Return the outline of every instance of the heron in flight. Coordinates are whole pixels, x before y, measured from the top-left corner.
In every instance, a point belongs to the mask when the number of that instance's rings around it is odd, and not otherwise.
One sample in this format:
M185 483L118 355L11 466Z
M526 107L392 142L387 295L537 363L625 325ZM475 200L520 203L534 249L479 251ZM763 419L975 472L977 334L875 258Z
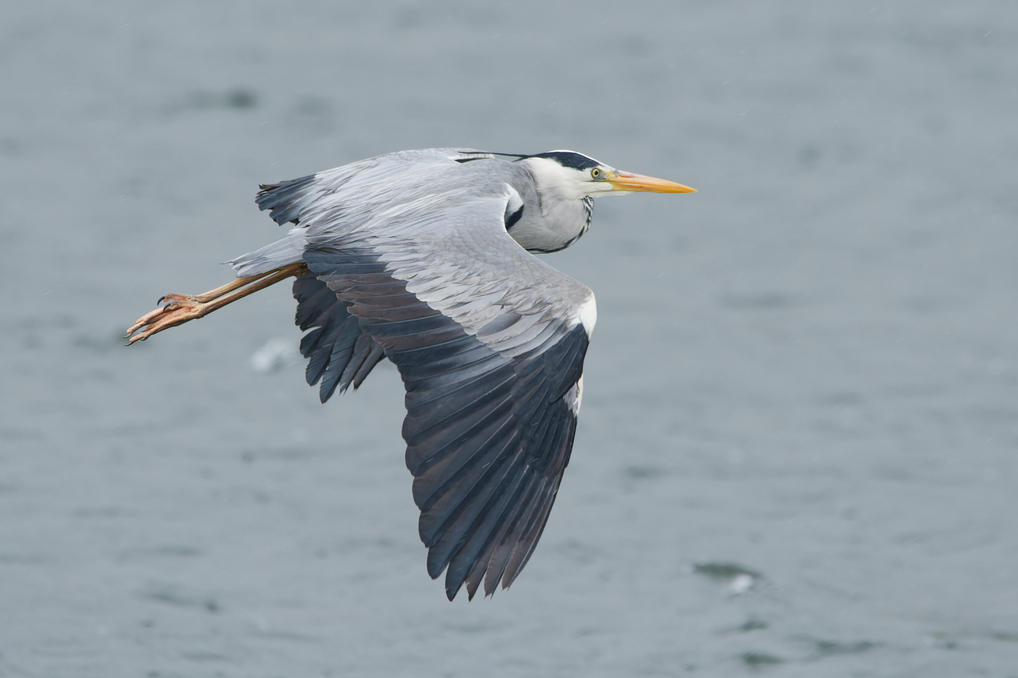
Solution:
M420 510L419 535L428 549L427 570L433 579L445 572L445 592L451 601L464 584L471 600L483 580L485 595L491 595L500 582L507 589L527 563L543 531L570 456L582 394L582 364L597 315L593 291L532 255L560 251L577 241L590 226L594 197L634 192L683 193L695 190L677 183L617 170L585 155L563 150L526 156L457 149L430 149L391 153L289 181L261 186L256 201L279 224L293 224L284 238L230 261L238 280L201 295L170 294L127 331L131 343L204 315L258 290L293 276L297 326L306 331L300 345L309 385L318 384L323 404L337 390L356 389L384 357L395 363L405 387L406 465L414 477L413 498Z

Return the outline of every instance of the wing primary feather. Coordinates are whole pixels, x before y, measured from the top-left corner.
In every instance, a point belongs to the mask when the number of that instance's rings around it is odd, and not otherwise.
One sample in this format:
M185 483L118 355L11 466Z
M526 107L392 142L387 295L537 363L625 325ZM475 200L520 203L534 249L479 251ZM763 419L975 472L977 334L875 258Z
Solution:
M504 527L502 523L503 513L513 498L514 490L523 480L523 473L514 472L513 464L509 460L500 476L491 478L487 484L496 486L489 490L483 504L472 522L463 532L467 539L460 538L457 549L450 559L446 573L446 590L450 601L474 568L481 556L500 535ZM468 588L468 596L472 596Z
M511 409L513 404L508 399L512 397L511 387L513 378L511 371L503 370L503 374L494 377L477 380L456 398L442 402L446 407L428 412L408 414L408 422L404 427L404 436L408 446L419 447L438 447L443 441L458 440L463 436L468 435L473 428L505 404Z
M497 586L498 582L502 579L507 566L520 541L523 527L538 507L535 499L545 483L544 479L534 475L530 475L530 480L525 493L519 501L517 509L506 526L503 538L493 551L486 568L485 585L485 595L492 595Z
M475 543L472 548L468 542L454 558L454 563L461 558L460 568L455 572L455 578L466 581L469 596L471 600L486 571L492 570L496 581L500 576L506 560L496 560L494 556L498 548L514 525L514 517L524 511L528 505L525 497L534 485L535 476L526 469L517 467L515 475L506 485L497 505L487 509L488 519L484 525L478 527L474 534L482 536L483 540L470 539Z
M434 428L445 423L453 417L467 415L471 410L482 408L487 404L486 399L492 393L503 390L516 376L507 368L492 374L486 374L465 383L453 390L443 393L442 397L430 399L407 406L408 413L404 423L404 438L410 437L417 440Z
M430 548L428 562L429 573L434 579L448 567L452 559L469 540L479 521L483 520L485 509L506 475L511 471L513 455L516 449L515 436L511 437L495 447L495 451L490 462L482 466L476 466L464 481L472 481L468 492L455 497L445 519L434 531L436 539ZM467 572L462 572L459 577L460 583Z
M442 542L447 545L434 556L446 564L448 560L442 557L444 550L450 547L448 536L450 528L460 520L464 513L478 510L476 496L484 487L484 476L497 472L512 456L518 435L507 426L508 418L496 423L491 434L468 462L455 469L455 473L442 475L449 478L420 506L422 513L419 523L420 535L426 546L432 548ZM432 574L436 576L441 572L441 568ZM433 470L446 471L438 466Z
M542 535L547 522L548 516L554 504L561 477L553 479L546 479L540 493L541 497L535 505L540 509L532 518L532 522L537 527L536 533L524 536L514 548L513 553L506 565L502 578L502 589L508 589L526 565Z
M472 415L468 425L458 422L454 431L440 433L424 444L407 445L407 467L412 462L416 471L413 483L413 500L422 511L430 510L441 495L445 494L457 482L457 478L468 470L483 455L484 447L497 436L511 417L512 407L507 394L498 394L492 399L496 404L487 412ZM464 452L462 448L465 442L472 442L473 454L468 450Z

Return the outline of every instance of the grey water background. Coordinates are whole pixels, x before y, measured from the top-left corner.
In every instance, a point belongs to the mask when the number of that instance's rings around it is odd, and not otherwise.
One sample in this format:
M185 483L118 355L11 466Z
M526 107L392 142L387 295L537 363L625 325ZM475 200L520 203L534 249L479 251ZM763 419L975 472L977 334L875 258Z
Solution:
M418 3L286 2L42 2L0 4L0 676L1018 676L1018 191L1018 4L1008 2ZM402 390L395 370L381 365L361 389L320 406L292 352L300 337L284 285L128 349L122 331L166 292L202 292L230 279L220 262L266 243L281 232L253 203L255 187L397 149L449 145L513 152L574 148L620 168L692 184L698 194L600 200L589 235L548 261L594 288L600 316L586 363L585 398L573 457L542 543L514 587L487 600L449 602L426 573L401 442Z

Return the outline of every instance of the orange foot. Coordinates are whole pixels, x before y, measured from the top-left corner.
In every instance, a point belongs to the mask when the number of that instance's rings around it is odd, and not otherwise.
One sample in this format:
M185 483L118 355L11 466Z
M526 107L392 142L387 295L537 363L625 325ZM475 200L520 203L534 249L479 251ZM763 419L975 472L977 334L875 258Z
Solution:
M157 302L163 305L139 318L135 324L127 330L127 337L130 343L146 339L150 336L161 331L187 322L202 317L210 312L208 304L201 301L201 296L174 294L167 294Z
M130 345L161 331L204 316L232 302L289 277L303 275L309 272L304 263L297 263L256 276L241 278L204 294L194 295L168 294L161 298L158 303L163 305L141 317L126 333Z

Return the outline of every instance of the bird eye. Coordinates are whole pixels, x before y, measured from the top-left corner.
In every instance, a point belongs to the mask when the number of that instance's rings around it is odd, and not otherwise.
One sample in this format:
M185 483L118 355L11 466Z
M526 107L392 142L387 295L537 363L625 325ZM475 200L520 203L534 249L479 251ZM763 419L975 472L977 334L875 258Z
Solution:
M593 168L591 171L591 177L595 179L599 178L601 175L601 170L598 168Z

